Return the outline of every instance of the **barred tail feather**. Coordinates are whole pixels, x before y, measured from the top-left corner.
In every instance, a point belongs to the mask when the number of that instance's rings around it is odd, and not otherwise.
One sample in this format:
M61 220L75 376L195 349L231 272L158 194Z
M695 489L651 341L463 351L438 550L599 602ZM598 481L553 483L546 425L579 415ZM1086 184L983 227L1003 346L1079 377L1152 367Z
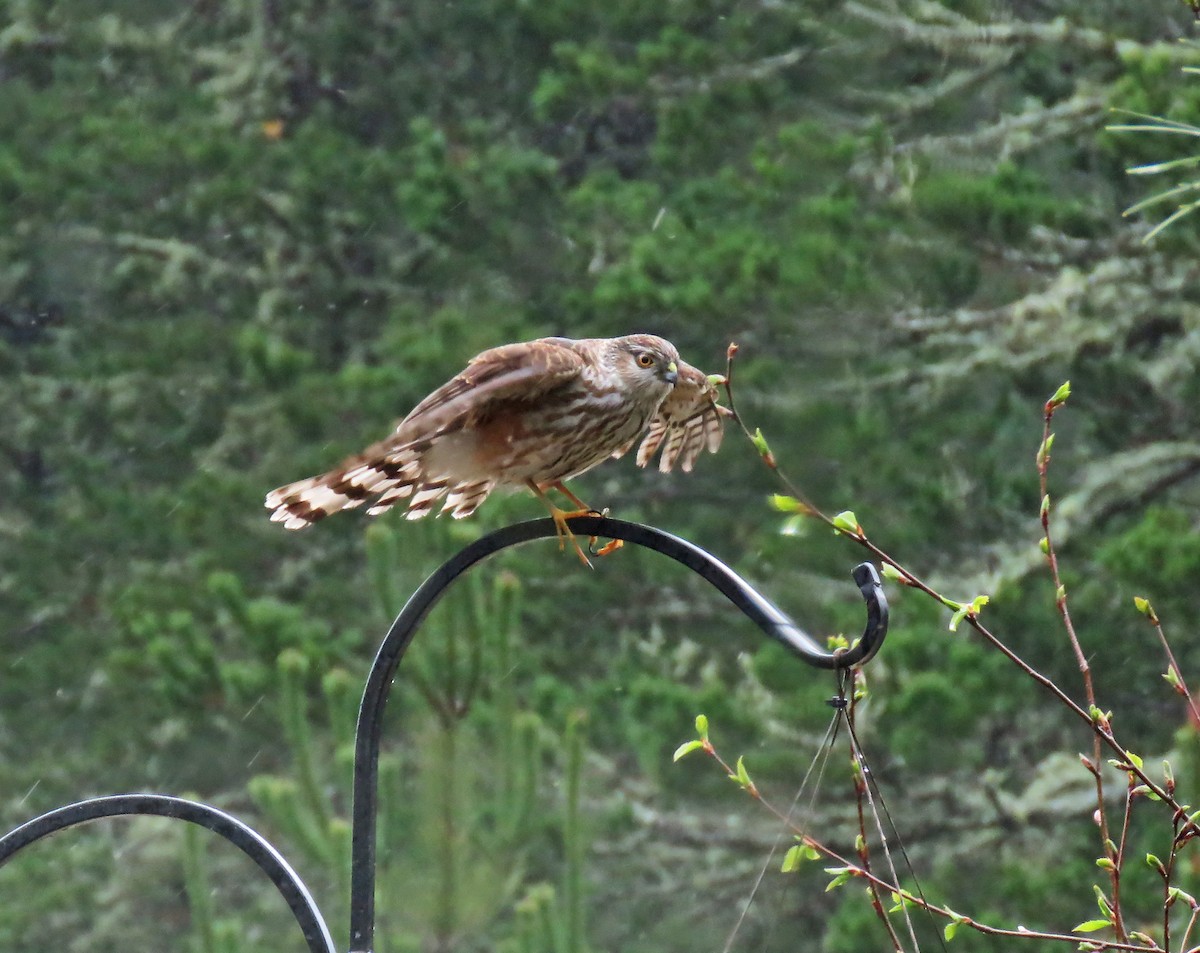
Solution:
M267 495L265 503L266 507L273 510L270 519L274 522L280 522L288 529L302 529L335 512L361 504L363 498L340 492L327 482L331 474L304 480L278 488Z
M449 512L452 518L459 519L469 516L481 505L494 488L496 483L489 481L482 481L473 483L461 484L453 489L447 496L442 512Z
M415 520L428 515L442 497L446 497L442 510L457 519L469 516L482 504L496 485L491 480L457 483L445 478L431 478L410 463L397 473L394 463L383 462L378 464L361 463L281 487L268 494L265 505L274 511L269 519L283 524L286 529L303 529L336 512L356 508L368 503L367 515L377 516L403 501L408 500L406 519Z
M396 503L412 495L414 488L414 483L405 483L387 488L372 504L366 512L370 516L377 516L389 509Z

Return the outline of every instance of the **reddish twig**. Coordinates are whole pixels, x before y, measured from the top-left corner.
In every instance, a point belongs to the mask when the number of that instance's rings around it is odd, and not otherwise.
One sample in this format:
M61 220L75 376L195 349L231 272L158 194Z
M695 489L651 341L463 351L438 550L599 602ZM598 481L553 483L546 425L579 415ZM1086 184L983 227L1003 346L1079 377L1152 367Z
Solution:
M1055 604L1061 618L1082 677L1089 711L1097 711L1095 691L1090 666L1079 641L1068 606L1066 589L1062 582L1051 530L1051 506L1048 488L1048 477L1053 437L1051 427L1053 415L1066 399L1065 393L1061 398L1057 394L1044 404L1043 437L1036 459L1041 499L1040 515L1043 534L1042 547L1047 559L1055 591ZM1120 879L1120 865L1112 853L1102 771L1092 771L1096 791L1097 813L1102 849L1113 865L1108 868L1113 894L1113 925L1118 938L1124 941L1126 933L1119 901ZM1103 756L1101 737L1097 733L1093 738L1093 757L1098 766Z
M856 520L830 517L811 501L786 474L759 431L752 432L736 409L733 386L736 343L728 348L725 387L731 416L797 505L795 510L830 526L878 559L896 580L955 610L984 640L1090 727L1093 738L1093 760L1082 759L1094 778L1101 842L1112 882L1115 943L1058 934L1035 934L1040 938L1061 940L1115 950L1159 950L1165 947L1129 944L1120 904L1120 876L1124 860L1133 796L1145 789L1172 810L1177 830L1172 849L1172 865L1178 844L1200 834L1200 830L1174 796L1173 784L1160 785L1145 772L1140 761L1115 738L1109 716L1097 707L1092 674L1071 617L1051 533L1048 468L1053 437L1049 427L1054 413L1070 393L1066 386L1045 405L1043 438L1037 461L1042 500L1043 545L1055 590L1055 603L1083 679L1087 709L1073 700L1060 687L1012 650L980 621L976 605L964 606L944 596L870 540ZM1104 794L1104 784L1100 768L1105 748L1116 755L1116 765L1129 777L1129 792L1119 848L1110 838ZM1153 610L1147 613L1156 627L1181 692L1187 695L1192 716L1200 725L1200 713L1187 688ZM927 910L954 918L980 931L999 936L1035 936L1031 931L991 929L922 901ZM869 870L847 865L869 881L905 894L875 877ZM844 864L844 860L813 841L815 849ZM1184 948L1197 919L1195 910L1185 936ZM1171 899L1170 876L1167 872L1167 901ZM866 826L860 814L860 831Z
M910 903L932 914L967 927L985 935L1060 942L1089 946L1096 950L1130 951L1134 953L1166 953L1163 947L1119 941L1094 940L1078 935L1056 933L1029 929L1022 926L1013 929L998 927L980 922L917 896L897 884L886 880L804 832L780 809L763 796L755 784L741 783L743 790L795 835L799 841L840 866L831 872L847 871L851 877L866 880L875 897L880 889L899 897L901 904ZM740 773L722 757L706 737L698 747L717 762L730 778L737 780ZM895 944L898 940L893 930L889 931Z

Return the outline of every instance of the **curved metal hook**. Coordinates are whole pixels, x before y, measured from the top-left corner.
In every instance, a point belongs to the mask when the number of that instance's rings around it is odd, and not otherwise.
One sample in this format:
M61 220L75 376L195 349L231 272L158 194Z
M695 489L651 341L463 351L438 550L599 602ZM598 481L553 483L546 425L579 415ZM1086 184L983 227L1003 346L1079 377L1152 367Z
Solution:
M234 817L206 804L160 794L123 794L80 801L49 812L29 821L0 838L0 866L23 848L58 831L97 819L129 815L152 815L188 821L212 831L243 851L268 877L287 904L302 931L310 953L337 953L333 940L314 900L303 882L279 852L251 827Z
M384 709L395 672L420 623L452 583L470 567L501 550L536 539L556 536L554 520L542 519L514 524L492 532L461 550L431 574L406 603L383 640L368 677L360 709L356 738L353 797L350 920L350 953L369 953L373 946L378 758ZM578 534L616 539L658 551L691 569L724 594L741 611L770 636L812 666L827 669L843 669L866 662L877 652L887 632L888 608L876 569L867 562L855 568L854 577L866 602L868 617L862 637L848 651L826 652L783 613L722 562L690 542L648 526L597 516L572 518L571 529Z

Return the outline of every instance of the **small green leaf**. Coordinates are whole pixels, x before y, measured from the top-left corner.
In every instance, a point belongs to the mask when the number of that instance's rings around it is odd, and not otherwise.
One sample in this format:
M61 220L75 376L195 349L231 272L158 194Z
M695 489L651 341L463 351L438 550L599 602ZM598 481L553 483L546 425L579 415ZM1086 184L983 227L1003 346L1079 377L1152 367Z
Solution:
M820 854L809 844L796 844L787 851L780 872L787 873L793 872L798 869L804 861L816 860L820 858Z
M856 536L863 536L862 529L853 511L846 510L833 517L832 522L837 530Z
M1151 623L1157 625L1159 620L1151 603L1146 599L1139 596L1134 596L1135 609L1148 618Z
M881 573L884 579L897 582L906 583L909 577L892 564L885 561L882 565Z
M755 432L751 439L755 447L761 455L766 456L771 454L769 446L760 428L756 428Z
M942 930L947 940L953 940L961 925L965 923L971 923L971 918L962 916L961 913L957 913L947 907L946 911L950 917L950 922L946 924L946 929Z
M744 764L744 756L739 756L736 766L736 780L744 787L749 787L753 784Z
M1071 392L1070 381L1068 380L1061 385L1047 403L1047 410L1054 409L1065 403L1070 396Z
M1050 546L1048 537L1042 537L1039 542L1039 548L1043 554L1049 554L1050 550Z
M1165 869L1160 859L1152 853L1147 853L1145 859L1147 866L1161 873L1165 872Z
M695 723L696 730L701 740L708 741L709 725L706 715L701 714L696 716Z
M811 512L810 508L799 500L792 496L781 494L773 494L768 499L770 506L778 512L793 514L807 514Z
M677 762L682 758L693 751L704 748L704 742L698 739L694 739L679 746L675 751L673 757L673 761Z
M970 606L961 606L952 616L948 627L950 632L955 632L960 623L970 612Z
M1036 462L1039 467L1045 466L1050 457L1051 451L1055 438L1055 434L1051 433L1045 438L1040 446L1036 456Z
M1047 493L1043 498L1040 509L1040 514L1043 518L1049 513L1050 507L1050 497Z
M1074 927L1071 932L1081 932L1085 933L1094 932L1105 928L1111 926L1111 920L1105 919L1096 919L1086 921Z
M853 868L846 867L840 868L826 868L826 873L834 875L832 879L826 887L824 892L829 892L845 884L853 875Z
M1182 687L1181 682L1177 673L1173 666L1162 676L1173 688L1178 690Z
M1135 767L1140 770L1143 768L1143 759L1139 756L1131 751L1126 751L1126 754L1130 763Z
M718 374L709 374L707 377L708 382L714 386L719 387L727 383L726 375Z
M1109 857L1096 858L1095 864L1098 868L1109 870L1116 870L1116 865Z
M1167 903L1172 904L1177 901L1181 901L1188 905L1191 909L1196 909L1197 905L1194 897L1177 887L1170 887L1168 891Z

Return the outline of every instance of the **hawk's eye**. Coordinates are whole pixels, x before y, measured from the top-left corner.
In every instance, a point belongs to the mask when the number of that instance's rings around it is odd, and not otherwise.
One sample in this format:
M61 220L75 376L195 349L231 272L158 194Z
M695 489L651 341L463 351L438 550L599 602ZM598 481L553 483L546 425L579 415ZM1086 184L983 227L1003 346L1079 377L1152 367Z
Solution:
M643 368L648 368L653 366L655 362L654 356L646 352L642 352L637 355L636 359L637 365Z

